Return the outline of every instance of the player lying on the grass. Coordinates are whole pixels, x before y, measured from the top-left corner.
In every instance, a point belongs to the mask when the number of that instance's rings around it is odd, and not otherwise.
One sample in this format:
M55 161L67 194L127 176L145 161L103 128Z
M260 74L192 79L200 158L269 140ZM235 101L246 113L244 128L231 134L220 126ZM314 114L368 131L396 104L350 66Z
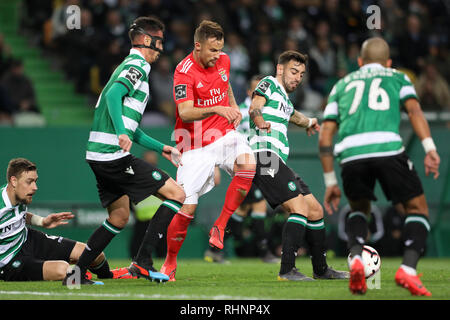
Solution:
M282 247L281 266L278 278L280 280L309 281L313 279L299 272L295 265L296 253L305 238L310 248L314 278L325 279L348 278L348 272L334 270L326 264L325 237L325 230L323 218L323 210L320 204L312 194L306 184L293 170L286 165L289 153L289 147L287 132L289 123L293 123L300 127L305 128L308 135L314 134L321 129L316 118L308 118L294 108L288 94L293 92L301 82L306 68L307 56L295 51L286 51L279 56L275 77L269 76L262 79L254 92L249 112L251 120L250 145L254 152L257 162L256 174L253 182L261 191L273 209L280 205L289 215L282 232Z
M406 288L414 295L432 295L429 291L424 287L416 273L416 266L425 249L427 236L430 230L428 218L428 207L420 179L405 151L399 131L400 121L400 108L404 107L408 115L414 131L422 142L425 152L424 162L426 175L433 173L436 179L439 174L440 159L433 141L427 121L424 117L413 85L405 74L392 68L388 44L381 38L370 38L363 43L358 61L360 69L348 75L336 83L331 92L324 113L324 120L319 138L320 156L323 168L326 188L324 205L328 212L332 213L331 205L336 210L340 200L341 194L333 168L334 159L332 150L333 136L338 131L339 139L333 150L342 168L343 188L352 210L347 220L348 248L353 258L349 263L350 275L349 287L352 293L364 294L367 288L361 254L368 230L368 217L371 211L371 201L376 201L374 190L375 182L379 182L387 199L404 206L407 215L403 231L404 251L402 263L395 276L396 283Z
M50 229L65 224L75 216L69 212L54 213L44 217L28 212L27 208L38 188L37 183L38 177L36 165L27 159L17 158L10 161L7 170L7 184L0 188L0 279L7 281L63 280L70 263L76 263L85 247L85 244L69 239L57 236L52 236L25 226L32 225ZM100 278L116 278L123 273L121 269L111 270L103 252L101 252L88 268Z

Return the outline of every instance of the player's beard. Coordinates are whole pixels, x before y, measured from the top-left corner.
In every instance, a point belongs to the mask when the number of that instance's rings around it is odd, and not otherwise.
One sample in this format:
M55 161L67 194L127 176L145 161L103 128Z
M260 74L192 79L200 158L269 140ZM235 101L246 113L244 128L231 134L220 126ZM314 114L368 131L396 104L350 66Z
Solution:
M16 196L16 199L18 203L25 205L29 205L32 201L32 199L33 195L27 195L23 198L20 198Z
M153 58L151 62L150 60L150 63L154 63L155 62L159 59L160 55L160 53L156 53L154 57L154 60Z
M296 83L295 81L289 82L288 83L284 77L283 78L283 85L287 93L291 93L296 90L297 86L298 88L299 83L295 84ZM292 84L292 88L290 85L288 84Z
M208 67L214 67L217 61L217 59L212 59L208 61L206 65Z

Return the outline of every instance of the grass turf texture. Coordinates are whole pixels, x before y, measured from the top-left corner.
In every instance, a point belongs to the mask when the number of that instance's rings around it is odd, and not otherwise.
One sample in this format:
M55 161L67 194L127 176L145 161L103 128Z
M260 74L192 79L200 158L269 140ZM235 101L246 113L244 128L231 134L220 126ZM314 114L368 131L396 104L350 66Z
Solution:
M79 289L69 289L62 285L60 281L46 282L0 282L0 300L39 300L139 300L143 299L170 300L284 300L288 299L301 300L305 299L322 300L426 300L434 299L441 300L450 300L450 259L422 258L419 263L418 271L423 274L422 281L426 288L432 292L433 297L414 297L405 289L398 287L394 281L394 275L401 261L400 258L382 258L381 277L380 289L369 289L365 295L359 296L352 295L348 288L348 280L317 280L313 282L301 282L277 281L277 275L280 265L262 263L257 259L232 259L230 264L216 264L206 262L202 260L188 259L180 260L177 273L177 281L159 284L142 279L103 280L105 286L83 286ZM311 276L313 272L309 258L303 257L297 259L297 267L305 274ZM328 264L337 270L347 270L347 263L345 258L328 259ZM131 261L125 260L110 260L111 268L128 266ZM161 259L156 259L155 267L159 267L162 263Z

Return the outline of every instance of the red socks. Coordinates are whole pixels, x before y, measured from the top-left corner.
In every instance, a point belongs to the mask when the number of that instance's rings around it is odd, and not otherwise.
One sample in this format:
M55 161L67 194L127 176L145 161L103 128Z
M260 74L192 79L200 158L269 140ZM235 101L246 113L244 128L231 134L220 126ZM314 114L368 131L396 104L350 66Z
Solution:
M176 264L177 256L185 239L187 232L188 227L193 218L194 217L179 211L173 218L168 228L167 233L167 254L165 263L172 264Z
M255 173L255 170L243 170L237 172L233 178L227 190L225 198L225 202L222 211L220 215L214 224L216 226L220 229L224 230L230 217L241 204L246 197L249 190L250 190Z
M214 225L223 230L226 226L229 219L234 212L240 205L245 198L252 185L252 182L255 174L255 170L244 170L236 173L231 182L227 190L225 198L225 202L221 213ZM176 264L176 259L187 234L188 227L193 218L193 217L180 211L173 217L167 231L167 254L165 264Z

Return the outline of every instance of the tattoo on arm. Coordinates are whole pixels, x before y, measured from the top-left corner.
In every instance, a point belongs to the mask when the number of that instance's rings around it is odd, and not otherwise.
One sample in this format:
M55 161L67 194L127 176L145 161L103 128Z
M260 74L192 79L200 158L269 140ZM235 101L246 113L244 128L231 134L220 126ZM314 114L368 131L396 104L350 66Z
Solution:
M206 109L204 113L203 111L203 115L205 118L216 114L215 112L211 111L206 111Z
M251 110L249 113L250 117L252 120L256 117L259 116L263 116L261 109L253 109L255 110Z
M333 156L333 147L331 146L320 146L319 148L319 152L320 156Z
M301 113L297 111L295 111L293 115L291 117L289 121L295 124L300 127L306 128L308 126L309 122L309 118L305 116Z

